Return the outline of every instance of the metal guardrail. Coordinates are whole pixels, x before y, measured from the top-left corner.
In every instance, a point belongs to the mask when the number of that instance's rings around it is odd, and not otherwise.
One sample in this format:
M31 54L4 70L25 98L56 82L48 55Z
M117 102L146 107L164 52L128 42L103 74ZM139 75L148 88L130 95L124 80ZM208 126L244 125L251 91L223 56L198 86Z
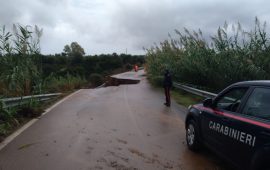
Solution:
M32 99L34 99L38 101L45 101L57 96L61 95L63 93L53 93L51 94L44 94L38 95L26 96L20 97L6 98L0 99L0 100L4 102L6 108L7 107L13 107L25 104L31 100Z
M183 85L179 83L173 82L173 86L176 88L178 88L193 94L204 97L209 98L213 98L217 96L217 94L201 90L194 88L184 85Z

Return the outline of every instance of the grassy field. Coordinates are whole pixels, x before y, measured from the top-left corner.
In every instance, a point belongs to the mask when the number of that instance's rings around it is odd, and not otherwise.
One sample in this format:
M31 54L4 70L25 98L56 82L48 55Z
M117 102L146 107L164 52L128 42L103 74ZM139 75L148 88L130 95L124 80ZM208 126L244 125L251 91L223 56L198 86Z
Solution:
M174 100L179 104L184 105L182 106L189 107L187 106L192 105L203 101L204 99L205 98L195 95L192 94L179 89L175 89L175 88L171 91L171 95Z

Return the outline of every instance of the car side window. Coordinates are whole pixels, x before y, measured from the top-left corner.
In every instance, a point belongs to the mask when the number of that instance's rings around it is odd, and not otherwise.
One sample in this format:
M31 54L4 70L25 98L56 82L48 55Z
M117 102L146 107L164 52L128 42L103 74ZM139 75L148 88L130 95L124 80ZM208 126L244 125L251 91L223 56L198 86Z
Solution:
M244 87L246 88L236 88L232 89L226 93L220 98L217 100L216 104L216 108L229 111L232 112L236 112L239 107L244 96L248 89L248 88Z
M267 120L270 120L270 89L266 88L255 88L251 95L250 96L244 108L243 113L244 114Z

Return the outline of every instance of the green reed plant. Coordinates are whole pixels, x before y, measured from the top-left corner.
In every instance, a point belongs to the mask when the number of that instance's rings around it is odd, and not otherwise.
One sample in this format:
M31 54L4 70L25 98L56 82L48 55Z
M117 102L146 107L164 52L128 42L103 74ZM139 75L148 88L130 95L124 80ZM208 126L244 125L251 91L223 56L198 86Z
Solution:
M146 49L147 55L146 54L147 72L150 79L153 78L162 76L165 68L169 68L173 75L174 80L179 82L196 85L209 88L215 91L217 91L232 83L245 80L266 79L270 79L270 48L269 37L266 31L266 23L261 24L259 20L255 18L254 28L250 31L243 30L241 24L233 25L230 28L226 22L223 27L219 27L215 35L211 36L208 40L205 39L201 30L195 31L191 31L185 28L184 31L175 30L177 38L172 38L169 34L169 39L164 41L158 45L156 43L153 47Z
M7 108L2 100L0 100L0 124L4 124L7 127L9 127L13 125L19 125L19 123L17 119L16 119L14 115L16 114L16 108Z
M35 25L34 29L30 26L13 25L13 33L7 32L4 26L0 31L2 33L0 37L0 55L1 53L0 62L1 66L0 71L0 92L6 96L18 96L29 95L33 93L34 88L40 81L40 71L37 66L38 66L38 61L37 57L40 51L39 42L43 31L36 26Z

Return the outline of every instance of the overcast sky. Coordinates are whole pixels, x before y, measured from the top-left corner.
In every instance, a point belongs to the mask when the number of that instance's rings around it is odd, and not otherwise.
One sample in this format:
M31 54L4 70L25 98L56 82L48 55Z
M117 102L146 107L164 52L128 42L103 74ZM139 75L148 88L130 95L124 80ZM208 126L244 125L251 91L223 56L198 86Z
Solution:
M270 1L264 0L254 0L250 1L246 0L0 0L0 24L12 29L12 23L19 23L25 25L37 25L44 30L41 42L41 53L46 54L62 53L64 45L69 44L74 41L78 42L85 50L86 54L114 53L112 52L123 53L127 52L134 54L144 54L142 47L150 47L153 43L162 41L168 37L168 33L174 34L174 29L182 30L184 27L195 30L201 29L205 36L212 34L217 30L218 26L222 26L225 20L229 23L237 23L238 21L247 29L252 27L256 16L262 21L268 22L270 18L270 10L269 12Z

